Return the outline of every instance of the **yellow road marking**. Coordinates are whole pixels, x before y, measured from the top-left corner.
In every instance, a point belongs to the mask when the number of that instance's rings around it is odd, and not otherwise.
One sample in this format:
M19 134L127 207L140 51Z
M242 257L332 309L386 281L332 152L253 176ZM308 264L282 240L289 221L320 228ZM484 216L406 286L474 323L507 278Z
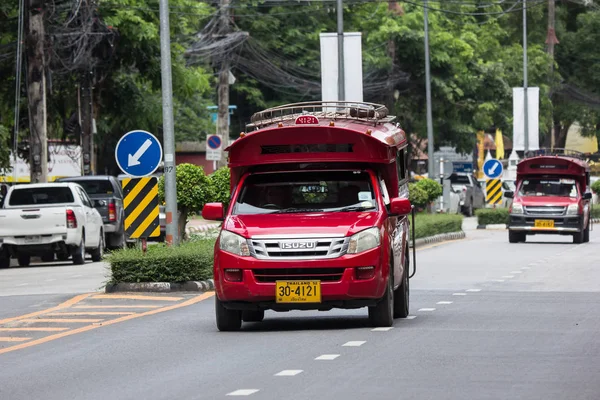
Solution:
M0 332L2 331L6 331L10 332L15 331L15 332L22 331L53 332L58 332L67 330L70 328L62 327L31 327L27 328L0 328Z
M167 301L177 301L184 299L181 297L144 296L145 295L129 295L107 294L99 294L92 297L92 299L132 299L136 300Z
M54 340L79 333L85 332L105 326L114 324L142 317L156 314L192 305L211 297L214 296L214 292L208 292L183 302L169 306L140 313L125 316L104 322L102 325L90 325L64 332L52 335L42 338L6 348L0 350L0 354L2 354L45 343Z
M52 316L83 316L88 315L93 316L114 315L128 315L136 313L134 312L56 312L58 313L53 313L47 314L45 315Z
M31 318L40 315L50 312L57 311L63 309L68 308L74 305L95 293L87 293L89 294L84 294L73 297L73 298L62 303L57 306L48 309L27 314L15 317L8 318L0 320L0 324L3 324L14 321Z
M26 341L31 339L32 338L24 337L0 337L0 342L21 342Z
M467 241L471 239L455 239L453 240L449 240L437 243L431 244L432 245L417 248L417 251L424 250L436 247L447 244L459 241Z
M20 320L22 322L54 322L63 323L84 322L99 322L103 320L104 319L79 319L59 318L36 318L32 319L28 319Z
M155 308L159 308L162 306L156 305L102 305L79 305L72 308L77 309L125 309L129 308L134 309Z

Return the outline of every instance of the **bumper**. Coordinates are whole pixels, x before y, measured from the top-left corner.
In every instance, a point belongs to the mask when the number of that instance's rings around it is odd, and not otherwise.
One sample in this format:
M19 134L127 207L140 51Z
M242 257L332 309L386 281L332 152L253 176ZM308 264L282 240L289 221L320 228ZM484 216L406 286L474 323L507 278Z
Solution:
M104 228L104 232L107 233L113 233L118 232L120 231L119 226L120 225L116 222L104 222L103 226Z
M386 286L386 278L389 273L388 268L383 270L382 266L381 248L376 248L357 255L346 255L335 259L315 260L258 260L252 257L241 257L220 251L216 251L214 269L216 295L227 309L270 309L283 311L296 309L301 310L315 309L326 310L333 308L357 308L375 304L384 294ZM321 303L275 303L276 287L275 280L321 280ZM225 279L222 271L226 268L242 269L242 282L230 282ZM375 266L374 276L369 279L357 280L355 268L362 266ZM325 278L317 276L325 271L329 275Z
M511 215L508 229L514 231L522 231L533 234L568 234L580 232L582 231L582 216L578 215L568 216L555 216L551 217L547 216L523 215ZM553 221L554 227L535 227L535 220L549 220Z

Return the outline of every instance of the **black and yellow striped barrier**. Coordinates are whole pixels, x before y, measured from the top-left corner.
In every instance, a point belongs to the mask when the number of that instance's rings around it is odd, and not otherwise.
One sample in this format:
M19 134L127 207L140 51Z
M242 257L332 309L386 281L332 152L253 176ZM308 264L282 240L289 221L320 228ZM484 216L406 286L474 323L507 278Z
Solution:
M486 203L493 205L498 205L502 203L502 183L500 179L486 179Z
M158 195L158 185L156 177L146 177L142 178L127 178L122 181L124 196L125 224L125 229L130 238L135 239L161 236L160 235L159 206Z

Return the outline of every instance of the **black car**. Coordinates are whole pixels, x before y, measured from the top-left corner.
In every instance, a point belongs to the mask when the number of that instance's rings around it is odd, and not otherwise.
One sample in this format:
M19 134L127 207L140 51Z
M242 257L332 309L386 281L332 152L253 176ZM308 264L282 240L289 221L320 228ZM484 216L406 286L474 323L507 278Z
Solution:
M126 236L124 227L125 215L124 217L123 192L119 180L113 176L103 175L98 175L94 176L86 176L63 178L55 180L58 182L75 182L82 186L93 202L94 207L98 210L103 220L104 230L106 237L106 244L109 249L115 249L124 247L126 243Z

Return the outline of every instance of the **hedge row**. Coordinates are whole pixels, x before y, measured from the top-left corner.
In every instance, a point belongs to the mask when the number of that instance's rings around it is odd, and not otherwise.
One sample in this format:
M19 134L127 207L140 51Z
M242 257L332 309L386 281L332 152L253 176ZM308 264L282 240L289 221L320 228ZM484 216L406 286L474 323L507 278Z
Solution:
M418 239L444 233L458 232L462 230L462 223L463 219L462 215L438 214L426 214L417 214L415 218L415 239ZM412 237L412 226L411 228L411 239Z
M594 205L594 208L592 210L592 214L591 212L592 218L600 218L600 205Z
M106 257L110 265L112 275L110 283L166 282L202 281L213 278L213 261L214 239L202 239L182 243L180 246L170 248L163 244L149 245L145 255L138 248L124 249L114 252Z
M475 211L478 221L479 225L504 224L508 224L510 219L509 214L508 208L498 208L494 209L480 209Z

